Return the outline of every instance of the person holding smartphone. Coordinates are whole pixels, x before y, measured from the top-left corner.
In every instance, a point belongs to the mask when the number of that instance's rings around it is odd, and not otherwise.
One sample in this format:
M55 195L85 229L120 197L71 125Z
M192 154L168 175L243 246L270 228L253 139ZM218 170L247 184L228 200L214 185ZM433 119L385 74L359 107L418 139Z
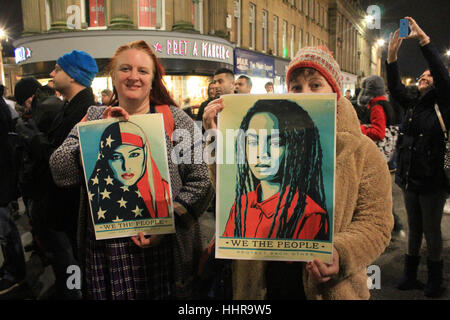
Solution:
M397 145L398 155L396 177L395 181L402 188L408 219L408 243L403 276L398 285L399 290L408 290L423 287L417 279L417 271L420 261L420 251L423 233L426 239L428 256L427 255L428 278L425 288L425 295L429 297L440 297L445 289L443 285L443 271L441 221L444 206L450 188L445 177L443 168L445 147L444 136L435 109L436 103L439 108L447 128L450 124L449 118L450 80L448 72L440 58L439 52L431 42L429 37L411 17L405 17L409 22L410 34L405 38L401 38L397 29L390 37L387 60L387 79L389 91L392 96L405 111L405 118L402 124ZM400 79L397 55L400 47L404 39L414 39L418 41L423 55L427 62L429 67L419 78L418 83L419 97L411 97Z

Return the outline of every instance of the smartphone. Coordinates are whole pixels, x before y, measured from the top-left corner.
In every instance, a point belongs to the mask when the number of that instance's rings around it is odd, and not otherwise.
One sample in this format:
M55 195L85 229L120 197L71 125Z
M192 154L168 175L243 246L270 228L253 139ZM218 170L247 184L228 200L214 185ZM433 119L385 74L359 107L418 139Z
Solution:
M410 33L409 24L409 20L407 19L400 19L400 26L399 33L399 37L403 38L404 37L408 37L409 33Z

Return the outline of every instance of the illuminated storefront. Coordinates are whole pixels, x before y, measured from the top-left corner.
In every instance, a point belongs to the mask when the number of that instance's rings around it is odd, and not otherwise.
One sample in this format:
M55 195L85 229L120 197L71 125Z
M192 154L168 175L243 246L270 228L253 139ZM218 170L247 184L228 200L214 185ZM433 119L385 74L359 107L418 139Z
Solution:
M166 70L165 82L175 101L181 106L184 99L189 97L193 106L201 104L207 97L207 86L215 70L219 68L226 68L233 69L234 55L233 48L229 42L220 38L196 34L150 30L135 30L131 31L117 30L90 30L65 33L44 34L36 36L25 37L16 41L13 45L29 49L26 59L20 58L18 63L22 68L22 76L34 76L45 84L49 78L49 73L53 70L56 60L62 55L75 49L86 51L95 58L100 70L92 85L93 91L99 99L101 91L107 88L112 89L111 80L108 75L107 68L110 59L118 47L128 42L138 40L144 40L151 46ZM150 14L149 19L153 21Z

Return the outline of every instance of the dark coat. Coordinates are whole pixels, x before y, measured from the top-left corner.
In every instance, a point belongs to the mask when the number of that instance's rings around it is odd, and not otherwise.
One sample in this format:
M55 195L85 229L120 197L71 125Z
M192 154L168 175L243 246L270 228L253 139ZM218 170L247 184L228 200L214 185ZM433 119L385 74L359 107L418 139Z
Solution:
M397 145L398 157L397 161L396 182L402 189L422 193L431 193L448 188L443 169L445 147L444 142L444 136L435 111L434 106L437 102L448 130L449 126L450 80L447 70L439 57L439 53L432 43L422 47L421 50L429 66L434 82L434 87L417 98L412 98L400 80L399 71L397 62L387 64L388 87L392 96L405 111L405 118L402 124Z
M61 188L57 187L52 178L49 166L49 160L51 155L63 142L72 129L86 114L89 107L96 104L94 95L91 88L86 88L78 93L69 103L66 102L61 110L56 116L50 127L47 135L40 135L35 137L32 144L35 148L34 153L46 165L45 172L45 181L43 181L43 186L45 193L40 201L42 214L45 214L45 218L47 225L57 230L63 230L74 234L77 219L79 204L79 186L68 188Z
M62 109L64 103L55 96L50 96L42 92L38 89L32 102L31 110L25 114L16 124L16 132L20 134L20 138L17 139L13 153L19 167L18 179L18 183L22 196L29 199L41 199L47 191L43 186L48 185L48 171L48 167L45 155L41 154L35 141L37 136L41 134L46 136L56 116Z
M14 187L13 189L15 183L14 178L15 175L13 171L12 173L13 165L11 154L11 148L8 134L11 130L12 126L12 120L10 112L8 107L6 103L2 97L0 97L0 207L5 207L14 197Z

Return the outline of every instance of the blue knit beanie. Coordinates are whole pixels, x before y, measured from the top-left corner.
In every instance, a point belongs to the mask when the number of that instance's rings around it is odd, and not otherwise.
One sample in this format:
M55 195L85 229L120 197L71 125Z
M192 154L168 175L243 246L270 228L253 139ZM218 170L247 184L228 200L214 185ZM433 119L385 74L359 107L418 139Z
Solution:
M83 51L78 50L74 50L71 52L65 54L58 59L57 63L69 76L82 85L86 87L90 87L92 82L98 71L97 63L89 54Z

